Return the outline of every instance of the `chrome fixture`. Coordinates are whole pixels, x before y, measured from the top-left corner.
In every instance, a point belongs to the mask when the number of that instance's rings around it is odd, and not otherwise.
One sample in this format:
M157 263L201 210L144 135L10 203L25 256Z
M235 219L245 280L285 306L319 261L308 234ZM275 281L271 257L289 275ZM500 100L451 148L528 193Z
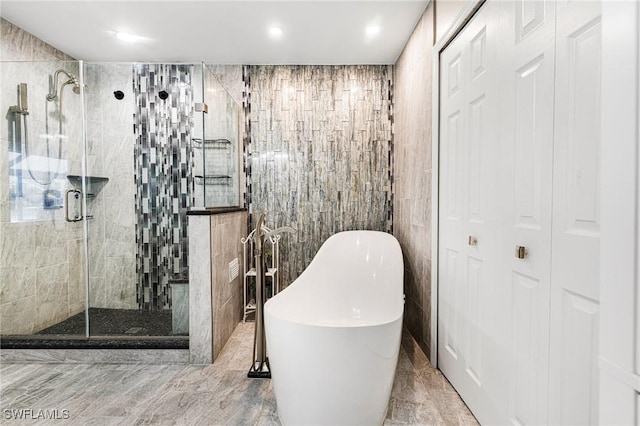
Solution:
M46 97L47 101L51 101L55 100L58 96L58 82L60 74L64 74L67 78L60 88L61 93L65 85L73 85L72 90L75 94L80 94L80 84L77 78L73 75L63 69L58 69L54 74L53 78L53 82L50 87L50 91ZM85 84L85 90L87 87Z
M194 106L195 111L197 112L201 112L208 113L208 105L205 103L195 103Z
M528 251L526 247L517 245L519 246L516 246L515 254L516 258L520 259L524 259L528 254Z
M256 272L256 303L254 335L253 358L252 365L248 373L248 378L271 378L271 374L268 359L266 355L266 342L264 324L264 308L266 288L265 287L266 280L265 276L267 269L265 263L265 256L262 248L266 239L285 232L295 233L296 229L289 227L281 227L267 232L262 229L262 225L264 221L265 213L262 213L259 219L253 236Z
M82 208L82 204L81 200L82 192L77 189L68 189L65 194L65 218L67 222L77 222L82 220L84 215ZM73 216L70 211L70 207L71 203L75 205Z
M72 91L77 94L81 92L79 80L73 75L63 69L58 69L50 79L50 90L46 97L45 114L46 120L45 122L46 134L49 135L46 140L48 154L50 152L49 143L54 136L58 140L57 169L53 177L50 170L47 171L47 179L41 181L35 177L29 165L29 144L28 135L26 129L26 116L25 119L25 124L24 141L27 169L32 180L43 186L48 186L57 178L60 172L60 167L62 155L63 115L63 90L66 85L72 85ZM58 131L56 135L51 135L49 128L49 118L48 103L58 99L58 111L57 115L58 121ZM61 73L68 78L60 87L60 91L58 93L58 81ZM26 101L26 84L25 86L25 103Z

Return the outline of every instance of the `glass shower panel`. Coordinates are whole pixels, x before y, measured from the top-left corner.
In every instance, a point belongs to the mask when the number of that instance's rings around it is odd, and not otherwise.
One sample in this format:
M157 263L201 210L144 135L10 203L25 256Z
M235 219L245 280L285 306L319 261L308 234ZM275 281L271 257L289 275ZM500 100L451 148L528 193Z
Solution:
M86 329L84 319L85 297L85 284L83 238L84 199L80 187L83 158L83 137L81 91L81 81L78 62L0 62L0 107L3 111L0 131L0 335L85 335Z
M84 70L85 81L89 88L86 98L87 174L87 208L89 213L88 230L89 275L88 308L90 336L123 335L137 325L127 317L138 313L136 278L136 260L135 205L136 189L134 177L134 109L135 103L132 81L132 63L85 63Z
M240 154L241 130L240 126L241 108L233 98L220 83L213 72L205 66L203 70L204 101L208 108L208 112L203 117L203 139L194 139L194 150L200 153L202 166L194 180L196 193L202 192L204 200L205 207L240 207Z
M90 334L94 336L126 336L141 339L160 336L170 336L182 339L188 337L188 293L182 292L187 283L188 269L187 211L196 205L193 180L194 154L191 141L195 133L194 104L201 101L201 66L192 64L86 63L85 70L87 84L96 88L88 94L86 110L88 179L98 186L88 201L88 210L92 217L89 223L89 300Z

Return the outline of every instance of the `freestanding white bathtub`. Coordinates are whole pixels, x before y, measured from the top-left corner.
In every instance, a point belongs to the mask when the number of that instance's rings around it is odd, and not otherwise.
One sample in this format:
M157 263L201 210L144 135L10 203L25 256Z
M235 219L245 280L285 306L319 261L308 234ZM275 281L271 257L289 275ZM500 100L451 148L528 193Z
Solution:
M403 288L403 261L400 245L392 235L374 231L348 231L333 235L323 244L309 266L291 285L267 302L265 306L265 322L268 353L279 416L284 425L380 425L384 421L391 392L400 345L404 301Z

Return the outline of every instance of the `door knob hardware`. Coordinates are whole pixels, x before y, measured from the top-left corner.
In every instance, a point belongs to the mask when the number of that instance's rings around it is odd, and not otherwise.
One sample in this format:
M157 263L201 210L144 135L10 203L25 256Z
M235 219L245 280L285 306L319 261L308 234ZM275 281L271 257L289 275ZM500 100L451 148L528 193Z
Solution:
M524 246L518 246L520 245L516 246L515 253L516 258L520 259L524 259L528 254L528 251L526 247Z
M468 245L473 246L477 245L478 241L479 240L475 237L470 235L468 238Z

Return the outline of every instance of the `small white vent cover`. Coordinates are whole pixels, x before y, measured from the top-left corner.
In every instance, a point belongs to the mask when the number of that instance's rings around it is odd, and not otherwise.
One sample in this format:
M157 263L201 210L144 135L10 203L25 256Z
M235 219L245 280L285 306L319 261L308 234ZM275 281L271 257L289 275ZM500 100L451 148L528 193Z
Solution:
M239 274L239 263L238 258L235 258L234 260L229 263L229 282L232 282Z

